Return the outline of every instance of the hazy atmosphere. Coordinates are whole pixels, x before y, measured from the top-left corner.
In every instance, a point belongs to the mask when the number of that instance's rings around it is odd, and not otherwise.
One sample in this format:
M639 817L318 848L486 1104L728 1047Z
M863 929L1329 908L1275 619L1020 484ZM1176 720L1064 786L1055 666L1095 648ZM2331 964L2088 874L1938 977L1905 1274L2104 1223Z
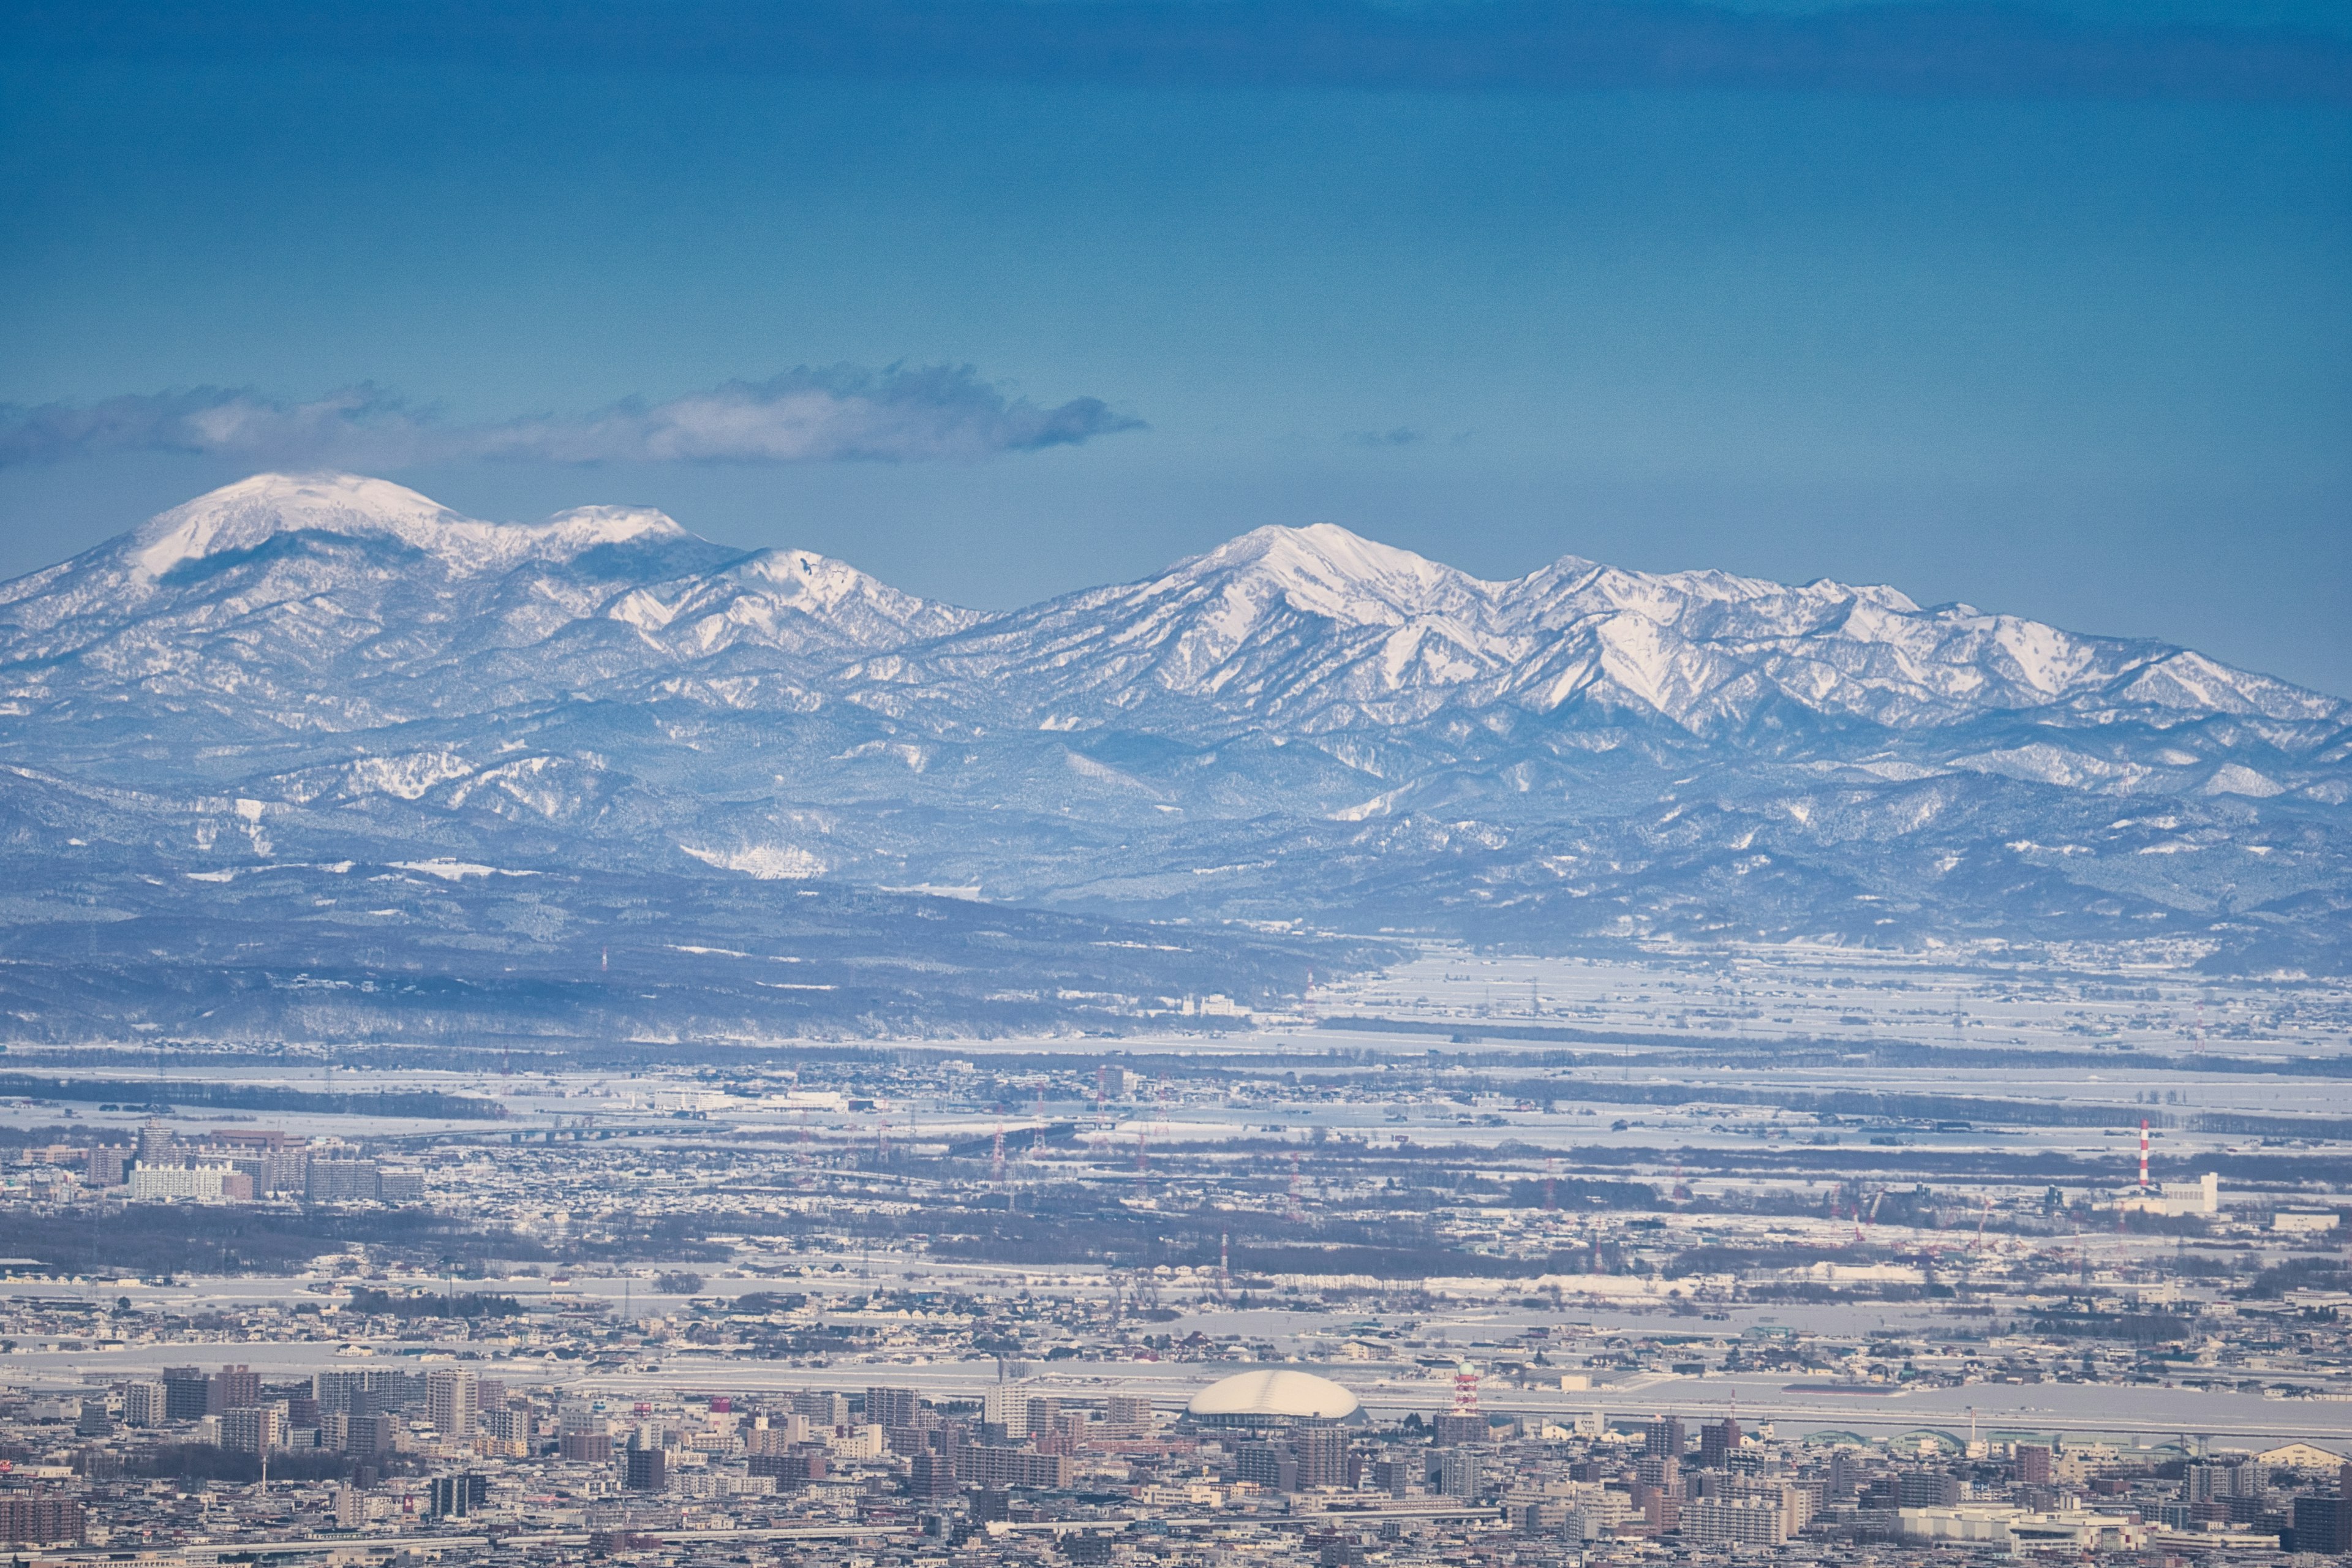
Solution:
M0 14L0 1556L43 1564L735 1568L1947 1568L1983 1562L2312 1568L2352 1554L2352 13L2307 0L32 0Z

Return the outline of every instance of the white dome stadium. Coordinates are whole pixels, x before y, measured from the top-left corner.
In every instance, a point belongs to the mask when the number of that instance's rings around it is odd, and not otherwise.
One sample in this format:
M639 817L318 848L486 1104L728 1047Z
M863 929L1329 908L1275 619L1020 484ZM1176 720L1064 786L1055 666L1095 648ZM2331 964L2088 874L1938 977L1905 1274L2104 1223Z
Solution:
M1293 1420L1342 1420L1358 1411L1360 1400L1351 1391L1330 1380L1295 1370L1266 1367L1231 1375L1201 1391L1189 1402L1188 1412L1198 1418L1242 1422Z

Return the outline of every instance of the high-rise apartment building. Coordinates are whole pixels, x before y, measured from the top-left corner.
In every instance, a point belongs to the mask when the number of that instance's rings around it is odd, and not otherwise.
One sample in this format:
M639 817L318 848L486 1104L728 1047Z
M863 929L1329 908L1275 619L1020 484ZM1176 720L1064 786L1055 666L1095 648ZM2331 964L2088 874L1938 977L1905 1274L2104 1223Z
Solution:
M1737 1499L1704 1499L1683 1507L1679 1521L1685 1539L1697 1544L1741 1543L1780 1545L1787 1542L1786 1514L1779 1502L1759 1497Z
M208 1380L205 1414L221 1414L258 1405L261 1401L260 1376L243 1364L226 1366Z
M480 1510L487 1500L487 1479L479 1474L467 1473L434 1478L429 1484L429 1511L435 1518L446 1519L468 1517Z
M308 1203L375 1202L380 1196L378 1167L372 1161L311 1156L305 1166L303 1194Z
M659 1447L641 1447L634 1437L624 1457L624 1487L629 1490L660 1492L667 1489L666 1455Z
M1346 1433L1336 1427L1309 1427L1294 1432L1288 1445L1297 1462L1297 1484L1300 1489L1335 1488L1346 1485L1348 1448Z
M982 1396L983 1418L985 1422L1001 1426L1007 1439L1016 1440L1028 1436L1029 1431L1028 1408L1031 1395L1027 1386L1020 1384L999 1384L987 1388Z
M194 1366L165 1367L162 1378L166 1393L166 1418L172 1421L194 1420L207 1414L210 1378Z
M938 1500L954 1496L958 1488L953 1462L949 1456L932 1452L923 1452L914 1456L911 1461L908 1491L915 1499Z
M229 1452L251 1455L266 1454L283 1446L284 1438L280 1413L275 1405L250 1405L232 1408L220 1414L220 1446Z
M140 1427L159 1426L168 1419L168 1394L164 1384L158 1381L139 1380L127 1384L124 1388L123 1418L128 1425Z
M461 1369L443 1368L426 1373L426 1395L428 1418L436 1432L446 1438L463 1438L474 1434L478 1408L478 1391L474 1373Z
M394 1453L396 1446L397 1424L394 1417L387 1414L352 1415L342 1417L345 1423L344 1451L357 1458L378 1458Z
M807 1417L812 1425L828 1428L845 1426L850 1418L846 1398L837 1394L824 1391L802 1391L792 1395L792 1412Z
M1290 1492L1298 1488L1298 1468L1296 1457L1286 1445L1268 1442L1254 1442L1242 1445L1236 1456L1236 1476L1239 1480L1258 1486L1271 1491Z
M137 1145L137 1161L143 1165L169 1164L173 1157L175 1141L168 1126L158 1118L149 1118L140 1128Z
M85 1533L84 1509L79 1500L46 1490L0 1494L0 1542L15 1545L79 1543Z
M866 1390L865 1418L867 1424L887 1427L914 1427L919 1399L915 1390L905 1388L873 1386Z

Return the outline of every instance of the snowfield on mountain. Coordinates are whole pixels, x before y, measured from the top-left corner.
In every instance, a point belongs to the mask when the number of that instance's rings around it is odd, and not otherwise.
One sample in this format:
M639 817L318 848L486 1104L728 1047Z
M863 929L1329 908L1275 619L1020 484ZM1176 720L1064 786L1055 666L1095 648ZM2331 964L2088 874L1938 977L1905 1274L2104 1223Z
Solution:
M808 551L729 549L648 510L590 507L530 524L474 521L380 479L263 474L193 500L72 560L0 586L0 752L19 923L32 931L90 885L120 919L148 919L142 887L274 867L452 862L571 876L679 879L790 899L800 886L974 890L982 900L1125 920L1294 922L1330 931L1440 933L1530 950L1643 939L2172 942L2219 965L2340 971L2351 961L2352 706L2165 644L2091 636L1960 605L1921 606L1893 587L1623 571L1570 555L1510 582L1488 582L1330 525L1259 529L1147 578L992 614L924 600ZM473 918L532 930L512 900L555 895L497 877L468 884Z

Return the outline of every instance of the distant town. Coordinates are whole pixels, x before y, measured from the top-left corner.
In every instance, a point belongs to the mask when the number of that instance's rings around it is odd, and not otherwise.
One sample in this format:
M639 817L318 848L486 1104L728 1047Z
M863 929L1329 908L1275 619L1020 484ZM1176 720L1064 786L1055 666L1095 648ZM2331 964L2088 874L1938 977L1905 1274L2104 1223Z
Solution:
M749 1045L618 1070L549 1047L475 1047L454 1069L415 1059L291 1065L282 1053L10 1054L0 1522L27 1561L220 1562L1074 1563L1568 1564L1647 1562L1938 1563L1964 1552L2151 1563L2305 1561L2351 1543L2352 1355L2342 1127L2296 1101L2331 1092L2326 998L2304 994L2266 1037L2243 994L2228 1047L2157 1036L2193 1009L2074 994L2056 1031L2018 1011L2000 1042L1887 1047L1884 1009L1918 1009L1917 975L1794 978L1780 1006L1850 1035L1852 1047L1734 1047L1701 1002L1711 971L1539 974L1531 991L1482 960L1322 993L1320 1016L1135 1038ZM1656 1014L1660 1029L1609 1046L1543 1038L1585 982ZM1969 1048L2010 1065L1964 1072Z

